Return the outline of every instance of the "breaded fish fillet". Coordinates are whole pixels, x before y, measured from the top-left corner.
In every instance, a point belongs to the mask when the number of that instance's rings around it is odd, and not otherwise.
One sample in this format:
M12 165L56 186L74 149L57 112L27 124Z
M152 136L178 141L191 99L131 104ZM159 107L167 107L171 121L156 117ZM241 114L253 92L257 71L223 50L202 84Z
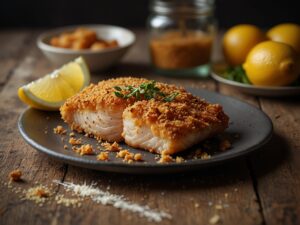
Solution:
M72 129L90 134L97 138L108 141L120 141L124 140L128 145L139 148L158 153L171 154L184 150L201 141L225 130L228 125L228 118L223 111L221 106L217 104L210 104L181 88L175 86L157 82L155 85L165 96L158 95L150 100L145 100L144 96L124 98L116 96L115 91L116 86L123 88L123 92L127 86L137 87L150 81L146 79L126 77L102 81L97 84L92 84L76 95L68 99L60 109L62 117L71 127ZM164 97L176 93L177 95L168 103Z
M184 94L177 97L177 99L171 102L166 102L154 100L146 101L140 101L125 109L123 116L123 136L127 144L134 147L145 149L151 152L168 154L172 154L184 150L201 141L218 133L222 132L227 128L229 119L224 113L221 106L217 104L210 104L190 94Z
M122 115L125 108L133 104L140 99L132 97L126 99L117 97L115 94L115 86L125 87L131 85L129 86L137 87L144 83L150 82L149 80L141 78L123 77L125 78L119 78L102 81L97 84L92 84L76 95L68 99L61 108L60 111L63 119L70 125L72 129L80 132L84 132L93 135L97 138L109 141L122 141L123 139L122 135L123 127ZM185 90L174 86L161 83L156 83L157 87L166 94L174 92L174 90L179 93L185 93Z

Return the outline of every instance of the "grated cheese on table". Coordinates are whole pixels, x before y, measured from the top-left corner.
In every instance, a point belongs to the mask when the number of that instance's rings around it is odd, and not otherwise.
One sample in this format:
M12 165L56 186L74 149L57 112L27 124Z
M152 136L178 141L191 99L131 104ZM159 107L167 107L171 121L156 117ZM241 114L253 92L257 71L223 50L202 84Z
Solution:
M142 217L146 217L149 221L160 222L164 219L171 219L172 217L171 215L165 212L152 209L148 206L144 206L131 202L127 200L121 195L112 194L108 191L104 191L96 187L96 183L92 183L90 186L85 183L81 185L68 182L62 183L60 181L54 180L55 183L62 185L65 189L73 191L77 195L84 197L90 197L94 202L99 203L103 205L111 205L116 208L123 210L131 211L132 212L137 213Z

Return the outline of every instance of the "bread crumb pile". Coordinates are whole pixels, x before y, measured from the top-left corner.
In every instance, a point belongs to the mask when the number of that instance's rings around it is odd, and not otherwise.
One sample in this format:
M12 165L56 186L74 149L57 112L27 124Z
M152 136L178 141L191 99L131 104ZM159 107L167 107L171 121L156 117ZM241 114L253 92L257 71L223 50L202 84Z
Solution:
M113 142L112 144L108 142L105 142L100 144L102 145L100 146L104 147L105 150L110 151L117 152L122 150L122 149L117 142Z
M14 181L18 182L16 181L20 181L22 180L21 178L22 174L21 170L17 169L12 171L11 171L9 175L10 181Z
M56 197L55 195L55 200L57 204L66 206L67 207L71 206L76 207L81 207L82 203L80 203L84 200L81 198L67 198L63 195L57 195Z
M104 161L108 160L108 153L106 152L101 152L101 153L97 155L97 160L101 160Z
M27 189L29 190L24 190L25 198L23 199L30 200L31 200L38 204L43 205L43 203L45 203L47 199L48 198L52 195L52 191L45 186L41 185L38 185L38 186Z
M77 139L73 137L72 136L69 140L69 143L72 145L81 145L82 143L81 139Z
M175 161L174 160L172 157L172 156L164 154L162 154L158 162L159 163L167 163Z
M81 146L77 148L78 147L74 147L73 150L81 155L94 155L94 153L92 145L88 144L85 144Z
M111 205L116 208L126 211L130 211L139 214L139 216L147 218L149 221L160 222L164 219L171 219L172 217L171 215L163 211L153 210L148 205L144 206L131 202L127 200L121 195L112 194L108 191L104 191L96 187L96 183L92 183L91 185L83 184L82 185L66 182L63 183L59 181L53 181L56 183L62 185L66 189L73 192L79 196L84 197L89 197L93 201L97 203L104 205Z
M59 134L62 135L66 134L67 131L60 125L57 126L57 127L53 129L53 131L55 134Z

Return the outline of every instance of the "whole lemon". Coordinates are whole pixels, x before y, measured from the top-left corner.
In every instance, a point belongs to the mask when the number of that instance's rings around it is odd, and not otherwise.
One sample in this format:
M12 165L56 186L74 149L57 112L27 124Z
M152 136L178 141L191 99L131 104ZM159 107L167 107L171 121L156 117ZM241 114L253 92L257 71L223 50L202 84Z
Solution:
M267 37L272 40L274 41L281 42L287 44L291 46L299 53L300 53L300 26L296 24L288 23L284 24L281 24L274 27L270 29L267 33Z
M257 44L265 40L266 40L265 34L257 27L253 25L244 24L238 25L231 28L226 32L223 38L223 52L227 63L233 66L240 65L245 62L246 57L250 50Z
M293 48L286 44L278 42L270 41L265 41L255 46L249 53L247 57L246 61L243 66L250 81L253 85L268 86L282 86L290 84L295 81L298 77L300 72L298 57L296 52Z

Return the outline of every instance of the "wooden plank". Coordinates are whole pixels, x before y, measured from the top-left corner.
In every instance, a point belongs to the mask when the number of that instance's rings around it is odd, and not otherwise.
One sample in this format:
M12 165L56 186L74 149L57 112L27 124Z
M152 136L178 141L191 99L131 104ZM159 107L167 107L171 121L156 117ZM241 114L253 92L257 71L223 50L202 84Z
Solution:
M260 101L262 109L269 115L273 122L274 126L274 134L273 138L267 147L263 151L259 152L255 158L252 158L252 163L257 179L257 189L260 196L264 214L267 224L282 224L291 225L300 224L300 157L300 101L297 97L272 99L262 98Z
M36 152L33 148L29 147L21 137L18 132L17 127L17 120L20 113L27 107L19 101L17 95L17 88L22 85L44 74L49 69L49 65L35 46L35 34L29 43L26 43L26 57L22 58L19 62L14 62L17 68L13 69L9 80L3 88L0 94L0 121L1 125L0 134L0 178L1 182L0 203L0 224L6 225L11 224L44 224L51 220L51 214L56 206L48 205L44 207L40 207L32 202L22 200L17 196L21 193L16 194L2 182L8 181L8 176L9 172L15 169L20 169L24 175L24 182L17 183L12 187L19 187L23 190L34 186L36 182L44 184L50 184L53 179L62 179L65 172L65 168L63 164L55 161ZM16 31L15 35L19 35Z
M299 99L295 97L287 98L263 98L255 97L245 94L240 93L223 85L220 85L221 92L228 95L235 97L261 108L265 112L269 115L272 120L274 127L274 133L273 137L269 143L250 158L249 162L249 169L252 176L253 182L263 219L266 224L300 224L300 192L299 185L300 181L299 164L299 151L300 147L299 143L300 139L299 133L300 129Z
M22 58L26 51L26 46L30 40L31 35L30 32L23 31L7 30L1 30L0 33L0 50L1 48L0 57L0 87L3 86L8 78L12 73L12 71L16 66L18 62L18 59Z
M102 188L110 187L110 192L123 195L130 200L134 202L167 211L173 215L172 221L165 220L160 224L209 224L209 219L216 214L220 215L222 224L239 224L242 220L244 224L260 224L264 222L259 212L259 206L247 166L244 160L235 161L218 167L192 173L162 176L134 176L99 172L70 166L66 167L44 155L39 154L27 145L21 139L16 130L16 119L24 107L19 101L16 95L16 88L21 85L47 72L52 68L35 48L29 51L27 56L13 72L9 81L5 86L0 94L0 117L5 123L0 134L1 138L0 149L1 168L5 168L0 172L1 180L5 179L9 171L16 168L22 169L28 182L20 184L24 188L31 186L31 181L37 181L44 184L50 184L53 179L62 179L79 183L97 181ZM96 205L95 203L88 201L84 203L84 207L80 209L67 208L51 204L41 208L30 202L22 202L13 194L3 186L0 196L0 224L86 224L153 224L134 214L120 211L109 206ZM180 79L161 77L153 74L147 64L146 40L144 32L138 31L139 36L137 45L124 59L122 64L107 72L98 74L93 76L93 82L112 76L127 75L136 75L139 71L142 76L187 86L204 87L212 90L216 89L215 83L210 80ZM224 209L216 209L214 205L222 205ZM62 189L58 189L58 194L64 193ZM16 137L13 143L11 137ZM139 67L139 65L146 65L146 67Z

